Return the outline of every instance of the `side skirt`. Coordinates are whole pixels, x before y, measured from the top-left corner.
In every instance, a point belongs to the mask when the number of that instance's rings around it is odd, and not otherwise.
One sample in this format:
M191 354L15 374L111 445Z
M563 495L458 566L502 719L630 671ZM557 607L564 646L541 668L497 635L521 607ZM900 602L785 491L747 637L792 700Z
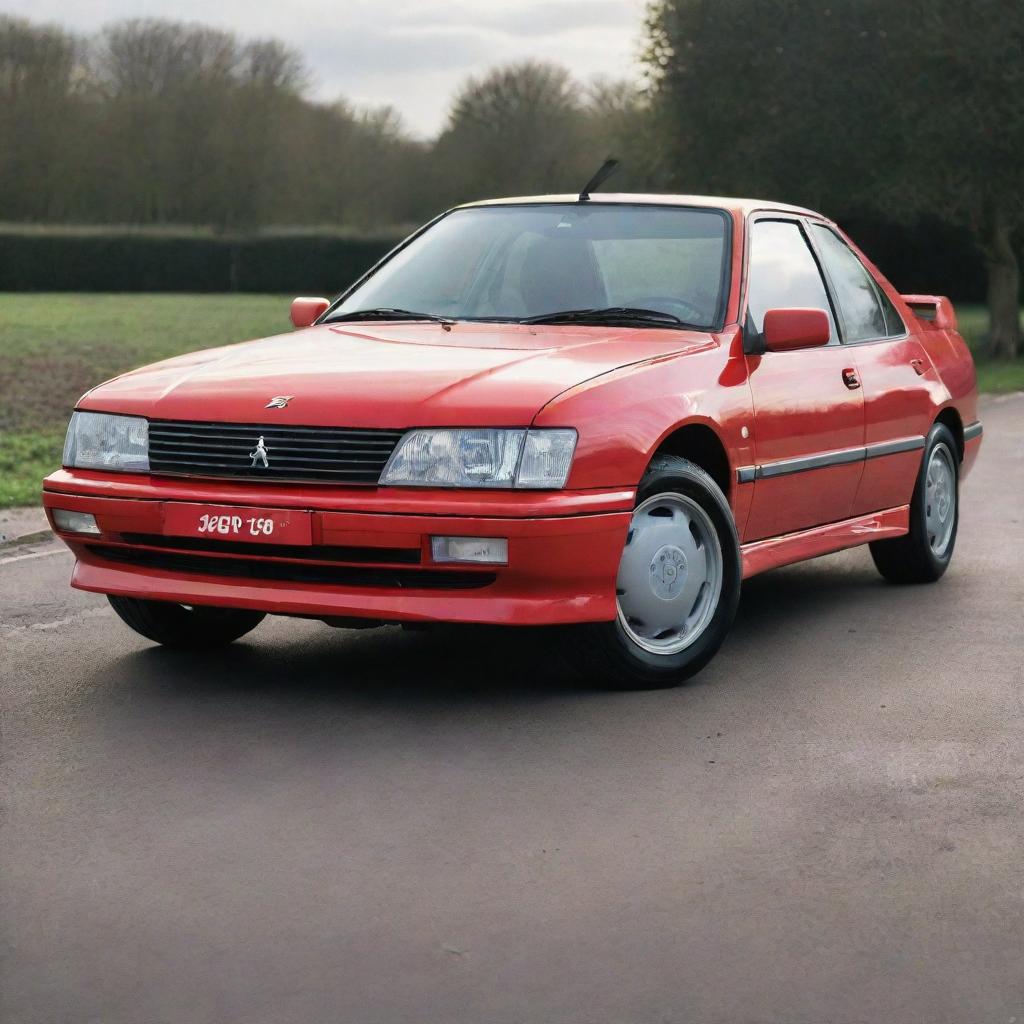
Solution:
M894 508L782 536L761 540L741 546L744 579L770 569L867 543L872 541L906 535L909 531L909 504Z

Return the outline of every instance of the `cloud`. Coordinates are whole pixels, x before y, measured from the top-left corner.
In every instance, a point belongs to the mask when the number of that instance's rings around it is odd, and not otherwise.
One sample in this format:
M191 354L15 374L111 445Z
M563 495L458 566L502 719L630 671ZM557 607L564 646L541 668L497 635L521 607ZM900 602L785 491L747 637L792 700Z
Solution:
M628 0L550 0L547 2L521 2L517 4L473 4L417 5L405 20L406 25L441 25L462 24L523 37L542 36L596 27L636 27L637 5Z
M249 37L276 37L302 53L312 73L315 95L328 102L343 97L359 105L392 105L401 112L408 126L425 137L441 129L454 91L469 74L478 76L494 65L529 59L562 63L581 79L601 74L619 78L632 72L644 5L643 0L486 0L342 0L217 0L97 0L0 0L5 11L35 20L58 22L78 31L93 32L109 22L126 17L154 17L206 23Z

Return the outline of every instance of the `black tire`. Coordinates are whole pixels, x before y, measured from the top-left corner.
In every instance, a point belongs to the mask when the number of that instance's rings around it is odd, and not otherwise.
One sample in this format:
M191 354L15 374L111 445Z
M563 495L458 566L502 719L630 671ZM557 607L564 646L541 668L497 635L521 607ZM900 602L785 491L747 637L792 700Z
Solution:
M707 513L718 537L722 554L722 583L717 606L704 630L690 646L674 654L652 653L639 646L626 631L619 620L570 627L567 636L566 654L586 679L619 689L641 690L676 686L701 670L719 649L734 619L739 600L742 571L739 543L731 508L720 488L704 470L683 458L665 455L653 459L638 488L637 506L657 494L678 494L692 499Z
M265 616L263 612L208 606L185 606L173 603L108 595L108 599L116 614L134 631L155 642L170 647L185 649L209 649L229 644L255 628Z
M944 574L950 563L954 550L958 527L959 509L959 450L952 432L943 423L935 423L928 434L910 507L910 529L907 535L892 539L872 542L869 546L872 558L880 574L889 582L901 584L935 582ZM927 482L928 467L934 452L942 445L948 454L954 478L952 531L943 549L937 552L932 542L928 527L929 500Z

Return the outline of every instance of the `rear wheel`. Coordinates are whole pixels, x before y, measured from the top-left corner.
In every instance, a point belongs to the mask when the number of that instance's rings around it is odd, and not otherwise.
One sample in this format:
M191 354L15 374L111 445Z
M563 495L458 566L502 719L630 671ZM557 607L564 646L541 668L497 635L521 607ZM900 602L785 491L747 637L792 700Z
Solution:
M895 583L935 582L944 574L952 558L958 527L958 500L959 462L956 442L947 426L937 422L929 433L910 508L910 532L903 537L870 543L870 551L876 566L884 578Z
M252 630L266 615L262 612L206 606L188 606L167 602L155 601L108 595L108 599L115 612L132 629L146 638L166 646L188 649L207 649L228 644Z
M653 461L641 483L616 582L617 612L616 621L573 627L575 657L587 675L623 688L659 688L678 684L701 669L718 650L734 618L739 596L741 571L739 546L732 514L725 496L707 473L689 461L675 456L659 456Z

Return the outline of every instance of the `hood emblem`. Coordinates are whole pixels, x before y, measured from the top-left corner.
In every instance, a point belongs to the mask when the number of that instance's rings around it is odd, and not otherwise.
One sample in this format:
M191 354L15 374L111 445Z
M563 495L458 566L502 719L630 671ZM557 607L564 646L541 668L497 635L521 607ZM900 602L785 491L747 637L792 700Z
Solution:
M285 409L294 396L278 396L272 398L264 408L271 409Z
M269 469L268 451L263 438L262 434L258 439L255 449L250 453L251 463L251 468L257 468L258 465Z

